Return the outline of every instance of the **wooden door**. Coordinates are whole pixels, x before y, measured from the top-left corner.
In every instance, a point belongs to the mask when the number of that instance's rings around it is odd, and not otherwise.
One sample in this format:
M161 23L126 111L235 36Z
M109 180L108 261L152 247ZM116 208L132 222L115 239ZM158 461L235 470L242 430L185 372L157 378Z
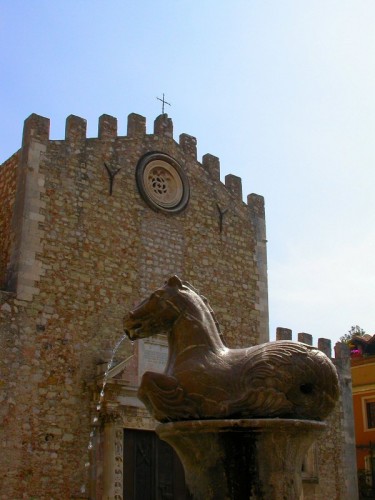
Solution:
M155 432L124 429L124 500L188 500L189 496L185 484L184 473L182 465L173 449L166 443L160 440Z

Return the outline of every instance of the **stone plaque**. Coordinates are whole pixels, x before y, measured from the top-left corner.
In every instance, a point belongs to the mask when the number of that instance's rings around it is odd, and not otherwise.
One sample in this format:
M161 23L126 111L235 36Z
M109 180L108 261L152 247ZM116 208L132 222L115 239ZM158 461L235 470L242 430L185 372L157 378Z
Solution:
M168 354L168 348L167 339L160 337L156 338L151 338L139 341L139 351L138 374L140 380L144 372L149 371L160 373L163 373L167 362Z

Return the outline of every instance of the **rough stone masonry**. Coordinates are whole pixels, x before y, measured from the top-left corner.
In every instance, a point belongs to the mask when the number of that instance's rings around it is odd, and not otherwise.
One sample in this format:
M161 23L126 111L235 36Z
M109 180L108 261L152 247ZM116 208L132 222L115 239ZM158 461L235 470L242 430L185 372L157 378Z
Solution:
M50 140L49 119L33 114L25 122L22 147L0 167L0 407L0 499L123 498L127 472L124 454L124 429L154 430L155 423L135 396L142 370L151 363L162 364L165 351L165 338L137 346L124 342L115 355L114 363L106 378L105 397L100 396L104 374L114 346L122 334L122 317L139 298L145 296L171 274L178 274L209 298L229 347L244 347L268 341L268 293L264 201L261 196L251 193L243 203L241 178L228 174L221 183L219 158L207 153L198 162L196 138L182 133L177 142L173 137L173 122L165 113L156 118L152 132L147 134L145 117L129 114L126 136L117 135L117 119L106 114L99 118L98 138L86 138L86 120L75 116L67 117L65 140ZM350 473L345 448L349 435L341 402L330 425L329 434L314 453L306 472L310 494L304 498L351 498Z

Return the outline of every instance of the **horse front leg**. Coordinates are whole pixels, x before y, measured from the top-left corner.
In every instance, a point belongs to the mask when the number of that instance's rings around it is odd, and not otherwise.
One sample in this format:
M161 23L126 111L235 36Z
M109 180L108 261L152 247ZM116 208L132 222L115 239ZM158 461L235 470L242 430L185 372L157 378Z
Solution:
M194 411L191 404L183 388L176 377L158 373L150 372L145 372L142 378L141 384L138 390L138 396L155 419L161 422L171 421L189 418Z

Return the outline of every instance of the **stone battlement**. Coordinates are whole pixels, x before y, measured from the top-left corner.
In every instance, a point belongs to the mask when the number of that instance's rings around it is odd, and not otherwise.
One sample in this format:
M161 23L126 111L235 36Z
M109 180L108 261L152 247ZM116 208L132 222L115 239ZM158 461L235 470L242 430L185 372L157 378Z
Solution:
M349 350L347 345L340 342L337 342L334 348L334 359L345 359L349 358ZM332 348L330 339L322 338L318 338L317 348L329 357L332 358ZM276 332L276 341L285 340L292 340L292 330L287 328L281 327L277 327ZM313 345L313 337L311 334L303 332L299 332L297 336L298 342L301 342L311 346Z
M117 118L106 114L100 116L98 122L98 139L104 142L113 143L118 139L137 139L142 140L147 137L155 136L168 140L174 141L173 134L173 123L171 118L166 114L159 115L154 122L153 134L146 134L146 118L135 113L130 113L127 120L127 136L118 136ZM201 163L197 159L197 138L182 132L177 143L182 150L185 156L198 162L213 180L220 181L220 159L208 153L202 156ZM50 119L32 113L25 121L23 135L23 146L30 144L31 139L47 143L50 139ZM87 120L74 115L69 115L66 120L64 141L71 147L77 147L88 139L96 139L87 137ZM237 200L242 201L242 178L229 173L225 178L224 184L227 189ZM264 197L252 193L247 196L247 204L258 217L264 218Z

